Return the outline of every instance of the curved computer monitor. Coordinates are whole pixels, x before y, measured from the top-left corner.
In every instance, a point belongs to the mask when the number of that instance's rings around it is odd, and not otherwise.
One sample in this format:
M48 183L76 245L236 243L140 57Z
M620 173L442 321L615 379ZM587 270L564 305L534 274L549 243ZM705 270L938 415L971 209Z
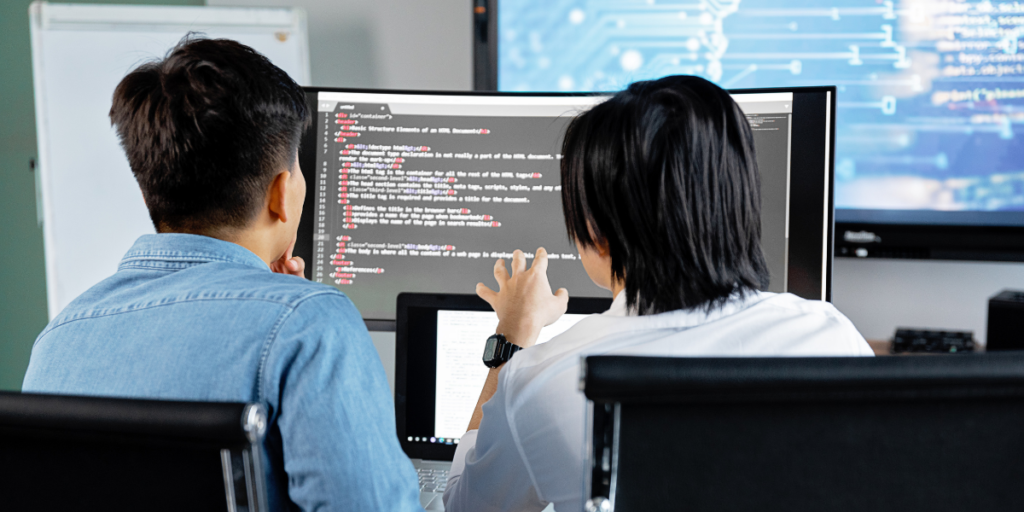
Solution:
M509 258L516 248L531 253L542 245L552 255L548 273L553 287L566 287L575 297L609 297L589 279L564 228L561 204L559 154L564 129L573 116L605 99L607 95L422 92L306 88L307 100L315 119L303 137L299 156L308 189L295 252L306 260L307 278L336 287L348 295L372 329L393 330L397 295L403 292L472 294L477 282L491 283L496 258ZM830 300L832 249L832 182L835 91L832 87L730 91L752 124L762 184L762 242L771 273L770 291L790 292L809 299Z

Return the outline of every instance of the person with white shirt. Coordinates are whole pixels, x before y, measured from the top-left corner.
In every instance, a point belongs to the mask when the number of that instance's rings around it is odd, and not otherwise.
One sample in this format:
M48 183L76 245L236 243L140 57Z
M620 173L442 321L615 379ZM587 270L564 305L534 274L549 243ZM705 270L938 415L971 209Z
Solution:
M547 253L539 248L529 270L523 252L515 251L509 270L502 259L493 268L499 291L478 283L476 292L491 304L500 319L496 333L522 349L490 371L468 429L457 448L444 497L448 512L540 511L550 504L559 512L584 510L587 401L578 387L581 358L589 355L710 356L871 356L873 351L849 320L828 303L766 292L769 275L761 248L760 185L751 130L745 116L726 91L699 77L676 76L636 83L573 120L564 137L561 180L564 221L588 274L597 285L612 291L614 300L609 311L585 319L544 345L534 346L541 328L554 322L567 310L568 293L564 288L552 293L547 277Z

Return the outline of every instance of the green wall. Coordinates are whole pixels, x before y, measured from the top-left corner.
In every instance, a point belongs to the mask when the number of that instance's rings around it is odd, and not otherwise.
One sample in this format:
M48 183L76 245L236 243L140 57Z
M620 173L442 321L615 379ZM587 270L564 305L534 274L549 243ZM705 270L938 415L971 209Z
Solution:
M29 165L36 152L34 109L28 10L30 0L2 0L0 4L0 177L0 279L0 390L19 390L34 339L47 323L47 310L42 231L37 223L34 176ZM205 0L105 1L76 2L72 0L60 3L204 5Z

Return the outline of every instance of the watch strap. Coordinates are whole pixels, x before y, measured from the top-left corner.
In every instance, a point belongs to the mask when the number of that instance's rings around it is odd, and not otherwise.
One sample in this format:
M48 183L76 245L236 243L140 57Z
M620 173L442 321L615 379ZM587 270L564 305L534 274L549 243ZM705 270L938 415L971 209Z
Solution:
M513 355L523 348L510 342L505 338L499 341L501 345L500 352L500 356L502 361L506 362L511 359L512 355Z

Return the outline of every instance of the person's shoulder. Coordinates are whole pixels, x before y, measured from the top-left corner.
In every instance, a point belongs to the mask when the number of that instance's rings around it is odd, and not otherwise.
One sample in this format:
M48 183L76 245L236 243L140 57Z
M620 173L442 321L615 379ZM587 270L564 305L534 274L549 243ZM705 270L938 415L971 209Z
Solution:
M360 313L348 296L336 288L330 285L309 281L301 277L264 272L258 279L251 283L253 290L253 298L279 302L291 310L290 323L300 322L314 327L318 325L324 329L339 327L350 329L355 324L364 327Z
M226 264L224 269L204 269L204 276L196 276L202 283L195 287L197 291L202 290L206 293L218 293L226 298L233 298L275 302L292 307L308 302L349 302L347 297L338 289L328 285L311 281L301 277L270 272L263 270Z
M828 352L837 351L854 355L872 355L870 347L851 321L832 304L825 301L805 299L790 293L775 293L761 292L748 299L755 303L747 310L751 315L763 319L766 323L765 328L778 327L781 332L800 333L802 345L813 347L819 345Z
M581 320L561 334L542 344L536 345L516 353L502 371L507 374L508 384L515 388L521 388L542 374L549 375L562 372L576 373L580 358L592 348L595 342L607 334L608 323L614 323L621 318L609 317L594 314Z
M264 281L258 293L260 300L275 300L285 306L273 336L275 348L287 351L302 347L318 350L332 347L336 349L335 343L341 341L347 346L356 341L368 341L369 335L361 315L355 305L344 293L329 285L308 281L299 277L277 274L262 276Z
M750 307L760 309L772 309L779 313L800 316L815 316L837 320L846 318L835 306L826 301L806 299L791 293L758 292L748 299L754 304Z
M593 340L593 332L589 328L591 321L596 315L581 320L564 332L544 343L535 345L519 352L509 361L514 363L514 369L525 369L561 356L569 356L580 351L587 343Z

